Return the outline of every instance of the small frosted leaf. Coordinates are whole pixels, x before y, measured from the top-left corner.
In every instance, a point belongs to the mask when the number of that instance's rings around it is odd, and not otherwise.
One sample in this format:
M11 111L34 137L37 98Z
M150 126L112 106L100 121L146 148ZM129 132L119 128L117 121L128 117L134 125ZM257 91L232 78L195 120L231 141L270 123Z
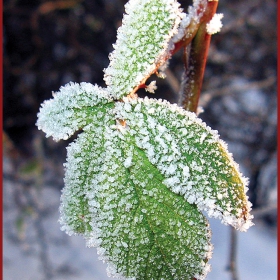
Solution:
M197 209L196 205L192 205L186 202L183 197L174 193L163 184L164 177L160 173L155 166L150 163L143 150L136 147L133 138L126 133L122 134L114 125L112 131L106 130L104 135L106 152L102 157L103 164L99 174L88 173L89 178L95 177L90 202L92 217L91 226L93 230L92 236L86 236L88 246L98 246L99 257L109 264L108 271L111 276L123 279L191 279L195 276L199 279L204 279L209 270L208 260L211 256L210 232L208 224L203 214Z
M170 0L131 0L125 6L126 13L124 16L122 26L118 29L117 40L113 51L110 56L110 65L105 71L105 75L104 79L113 97L118 99L131 93L133 89L145 81L159 66L165 62L171 48L170 43L172 38L178 31L179 24L184 15L179 7L178 1Z
M251 205L246 195L247 187L247 181L238 170L238 166L233 160L231 155L227 150L225 143L219 139L217 132L212 130L195 115L165 101L148 99L131 99L125 98L123 103L117 103L117 109L119 113L118 117L124 120L129 128L126 133L134 135L137 146L144 150L151 163L153 163L164 177L164 184L169 187L172 191L181 195L190 203L196 204L200 210L205 210L210 217L220 218L224 224L229 224L242 231L246 231L252 224L252 216L250 215ZM130 106L125 105L128 102Z
M102 110L102 105L107 104L111 101L108 96L107 91L95 85L88 83L82 83L80 84L72 82L60 88L59 92L53 94L54 98L43 103L38 114L38 119L36 124L40 130L45 132L47 137L52 136L54 140L67 139L77 131L82 128L87 124L91 122L90 117L95 111ZM94 107L100 104L100 107Z

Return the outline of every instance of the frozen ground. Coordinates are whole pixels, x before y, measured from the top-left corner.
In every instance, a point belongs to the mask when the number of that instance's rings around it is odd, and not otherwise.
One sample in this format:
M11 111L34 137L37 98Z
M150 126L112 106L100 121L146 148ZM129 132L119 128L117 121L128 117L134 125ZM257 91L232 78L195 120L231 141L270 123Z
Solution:
M19 211L15 204L15 192L19 191L11 181L5 179L4 186L4 280L66 280L104 280L109 279L106 274L106 265L99 261L95 248L86 248L84 240L78 236L69 237L65 233L60 231L58 221L58 211L60 192L51 186L29 192L29 196L33 198L33 206L23 212ZM238 269L240 280L277 280L277 274L276 251L277 247L276 235L263 226L256 220L256 225L246 233L238 233ZM218 221L212 219L211 222L213 234L212 241L214 245L214 251L212 261L212 272L208 275L207 280L230 280L230 274L226 271L229 255L229 240L230 228L223 225Z

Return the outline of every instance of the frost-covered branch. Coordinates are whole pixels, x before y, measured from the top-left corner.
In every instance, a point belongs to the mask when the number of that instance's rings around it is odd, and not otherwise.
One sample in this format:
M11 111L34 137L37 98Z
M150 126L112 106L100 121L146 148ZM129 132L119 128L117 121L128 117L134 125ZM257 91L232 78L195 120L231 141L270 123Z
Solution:
M184 52L185 70L183 76L180 94L179 104L184 108L189 111L197 113L197 109L203 80L206 63L211 37L211 35L219 31L221 27L221 23L220 20L222 16L221 14L217 15L215 13L218 5L218 1L207 1L205 7L205 11L200 19L199 27L193 39L189 45L185 46Z

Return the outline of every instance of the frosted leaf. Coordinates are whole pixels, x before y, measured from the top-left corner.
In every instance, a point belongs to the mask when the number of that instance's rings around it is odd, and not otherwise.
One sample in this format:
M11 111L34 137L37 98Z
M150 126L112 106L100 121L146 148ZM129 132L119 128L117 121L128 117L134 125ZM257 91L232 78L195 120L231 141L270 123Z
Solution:
M204 279L211 268L208 262L212 255L211 234L208 223L201 211L206 211L209 217L220 218L223 223L232 225L237 229L245 231L252 225L251 206L246 195L248 181L242 175L223 141L219 140L219 135L208 127L195 115L165 101L149 99L138 99L134 92L145 82L147 78L159 68L163 70L176 42L183 38L194 35L205 10L207 0L194 0L186 16L176 0L131 0L125 5L126 11L122 26L118 29L117 41L110 56L110 65L105 71L106 90L88 83L69 83L54 95L54 99L44 102L38 114L37 127L56 140L70 138L79 128L83 130L75 141L67 147L67 161L65 165L65 186L62 192L60 210L61 229L70 235L75 234L83 235L88 247L97 247L99 258L108 264L107 275L122 279ZM145 88L152 92L155 88L155 81Z
M94 111L96 113L101 108L95 107L96 105L107 104L111 101L106 90L89 83L83 83L79 84L70 82L70 83L60 88L59 92L53 94L53 99L45 101L41 106L37 122L38 129L43 130L46 134L47 137L52 136L54 140L67 139L77 131L82 128L87 124L91 122L90 117Z
M208 261L211 256L210 232L208 222L196 205L189 204L183 197L173 192L163 183L164 177L150 161L144 151L136 146L134 137L131 137L127 131L123 134L114 124L116 120L115 112L110 109L104 110L102 118L98 119L96 115L92 116L92 123L84 127L84 131L78 136L77 140L68 146L65 179L65 186L61 195L60 218L61 228L69 234L82 234L86 240L88 246L98 248L99 258L108 263L108 275L122 279L188 279L196 275L198 279L204 279L209 269ZM132 106L126 106L127 111Z
M177 1L171 0L130 0L125 6L126 13L123 18L122 26L118 30L116 43L114 46L114 50L110 55L110 62L109 66L105 71L104 79L112 96L117 99L119 99L129 94L138 86L146 80L160 65L164 63L168 56L171 47L169 43L174 35L177 34L179 24L184 15L181 10Z
M61 215L60 217L61 229L70 235L73 234L83 234L86 236L92 233L91 223L93 214L90 209L99 207L99 202L92 200L94 193L94 188L97 186L100 179L99 175L102 168L103 161L105 150L103 143L104 139L105 128L110 125L111 120L109 111L104 110L103 115L98 118L95 114L92 117L92 123L83 129L86 130L80 134L75 142L71 143L67 148L67 161L65 164L65 176L64 180L65 186L62 191L60 210ZM98 238L96 240L96 244L100 244Z
M108 263L109 275L121 279L191 279L194 275L198 275L198 279L204 279L209 269L208 258L211 254L210 233L208 224L202 213L197 209L196 205L191 205L185 201L183 197L174 193L163 184L164 177L160 173L149 161L143 150L137 148L132 137L128 133L122 134L117 129L105 130L105 146L110 147L110 151L104 153L102 157L102 163L99 174L88 174L88 177L100 178L97 185L92 186L94 196L90 199L96 202L89 205L94 205L90 210L92 217L91 226L95 235L85 235L88 246L99 244L99 258ZM117 184L109 184L112 176ZM129 157L130 164L126 165ZM95 240L101 240L100 244Z
M130 130L135 131L134 135L136 144L139 148L143 149L148 158L159 170L164 177L163 183L171 189L172 191L181 195L190 203L195 203L199 209L207 211L210 217L220 218L224 224L229 224L242 231L246 231L252 224L252 217L250 214L251 206L246 195L248 180L242 176L237 165L228 151L225 143L219 139L217 132L212 130L195 115L165 101L149 99L134 99L124 98L124 102L119 102L116 106L119 118L125 119L127 124L131 128L126 131L129 135ZM131 112L122 110L125 103L130 103ZM139 126L139 119L143 119L144 123ZM141 107L141 112L135 110L136 107ZM147 132L143 133L143 127L145 127ZM145 137L148 133L149 138Z

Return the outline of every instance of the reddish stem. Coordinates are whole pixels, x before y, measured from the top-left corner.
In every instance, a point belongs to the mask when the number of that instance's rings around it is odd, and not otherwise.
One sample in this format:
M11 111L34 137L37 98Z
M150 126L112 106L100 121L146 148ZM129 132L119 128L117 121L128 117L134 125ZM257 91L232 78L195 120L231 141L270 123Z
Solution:
M207 57L211 38L211 35L208 34L206 30L206 24L211 20L217 9L218 1L208 1L205 13L200 21L200 25L196 34L190 45L185 48L184 58L185 62L185 79L182 84L183 87L181 91L182 99L179 103L187 110L193 112L197 112L198 103L202 86Z

